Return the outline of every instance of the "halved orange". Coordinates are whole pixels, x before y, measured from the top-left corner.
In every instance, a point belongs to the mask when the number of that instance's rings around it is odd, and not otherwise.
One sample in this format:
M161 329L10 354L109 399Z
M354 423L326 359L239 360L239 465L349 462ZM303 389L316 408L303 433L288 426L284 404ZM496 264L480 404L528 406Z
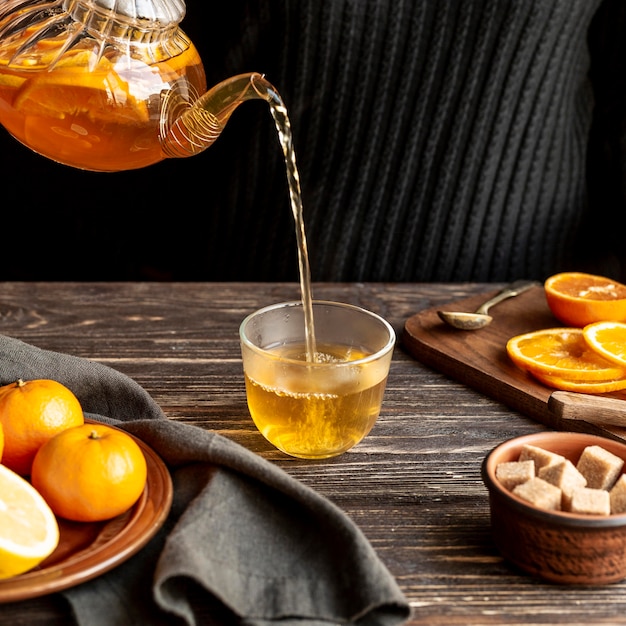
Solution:
M513 337L506 343L506 350L513 362L519 367L530 372L575 381L605 381L626 378L626 367L622 367L604 358L588 345L583 336L583 330L578 328L551 328L534 331Z
M610 321L592 323L583 329L583 336L590 348L610 361L618 365L626 368L626 323Z
M565 324L581 328L593 322L609 320L626 321L626 286L616 281L606 277L578 272L563 272L550 277L543 283L547 302L552 312L557 319Z
M8 578L30 570L40 563L56 549L59 541L59 530L58 523L50 507L32 485L5 466L0 464L0 579Z

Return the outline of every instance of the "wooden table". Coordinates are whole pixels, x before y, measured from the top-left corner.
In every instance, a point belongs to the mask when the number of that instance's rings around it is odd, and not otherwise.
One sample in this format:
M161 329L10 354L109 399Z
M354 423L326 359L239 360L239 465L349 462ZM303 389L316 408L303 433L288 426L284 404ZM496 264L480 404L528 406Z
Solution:
M502 560L492 544L487 494L480 477L480 465L487 451L506 438L542 430L544 426L417 362L399 346L395 349L382 415L368 438L342 457L320 462L293 460L273 449L255 429L247 412L237 329L244 316L263 305L300 298L297 284L161 283L1 283L0 288L0 332L41 347L100 361L133 377L155 398L170 418L212 429L262 455L342 507L360 526L405 592L413 611L409 624L437 625L508 624L615 624L617 615L626 619L626 583L598 588L578 588L545 584L517 571ZM315 298L338 300L361 305L386 317L400 333L407 318L423 309L484 291L494 285L382 284L318 284L313 286ZM0 624L55 625L72 623L64 599L56 595L0 606Z

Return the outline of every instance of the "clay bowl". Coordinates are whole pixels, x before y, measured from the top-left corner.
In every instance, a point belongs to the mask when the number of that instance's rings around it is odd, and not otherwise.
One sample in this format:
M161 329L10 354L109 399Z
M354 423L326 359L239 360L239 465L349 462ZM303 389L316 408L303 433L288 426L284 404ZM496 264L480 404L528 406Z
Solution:
M575 464L586 445L598 445L626 461L626 445L601 437L579 433L559 432L544 432L511 439L495 447L486 457L482 466L482 477L489 494L493 541L503 557L527 572L549 581L564 584L598 585L616 582L626 578L626 514L603 516L582 515L567 512L542 510L514 495L502 486L495 477L496 466L501 462L516 461L523 446L529 444L560 454Z

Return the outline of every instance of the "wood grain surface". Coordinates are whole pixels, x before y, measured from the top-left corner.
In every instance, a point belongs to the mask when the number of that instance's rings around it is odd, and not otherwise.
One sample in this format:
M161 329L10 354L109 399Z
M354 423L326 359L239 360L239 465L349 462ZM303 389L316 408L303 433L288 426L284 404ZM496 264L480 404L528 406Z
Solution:
M514 365L506 353L506 342L517 335L545 328L562 328L563 324L553 316L546 302L543 287L539 286L501 303L489 312L495 319L487 326L478 330L458 330L443 323L437 312L439 306L416 313L406 321L402 339L407 350L422 362L492 397L556 430L572 430L599 434L622 441L626 440L624 421L626 417L626 395L623 391L598 395L557 393ZM473 311L496 290L448 304L445 308L449 310ZM610 412L613 423L605 423L604 412Z
M405 593L413 609L409 624L435 626L511 624L616 624L626 615L626 582L599 588L580 588L547 584L521 573L501 559L491 540L488 499L479 468L487 452L503 440L547 427L496 398L417 360L400 342L395 349L382 414L369 436L351 451L334 459L316 462L291 459L272 448L255 429L247 412L238 338L238 325L249 312L268 304L300 297L297 284L172 283L0 283L0 332L42 347L100 361L133 377L160 403L168 417L217 431L265 457L339 505L360 526ZM420 312L473 296L480 300L500 285L372 284L314 284L314 297L358 304L385 316L401 337L407 320ZM72 625L72 615L60 594L0 606L0 625ZM497 322L508 306L505 302L492 310ZM199 603L199 625L210 619Z

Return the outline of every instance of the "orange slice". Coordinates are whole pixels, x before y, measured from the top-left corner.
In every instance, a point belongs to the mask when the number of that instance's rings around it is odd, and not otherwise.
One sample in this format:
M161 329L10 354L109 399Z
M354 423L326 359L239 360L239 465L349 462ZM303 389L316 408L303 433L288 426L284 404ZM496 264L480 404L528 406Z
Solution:
M530 373L538 380L547 386L564 391L569 391L592 394L607 393L626 389L626 378L615 379L611 380L593 381L572 380L568 379L541 373L537 371Z
M84 61L84 65L63 64L59 62L53 71L37 73L23 85L16 97L14 107L25 114L58 119L63 119L68 115L86 115L91 119L127 123L146 123L149 119L149 111L145 101L135 98L130 91L129 84L118 75L112 63L105 58L101 59L96 69L89 70L87 57L79 56L73 61L78 62ZM147 68L142 63L140 69Z
M576 381L605 381L626 378L626 367L622 367L606 359L591 348L584 339L582 329L574 328L550 328L531 332L511 338L506 345L507 352L514 363L519 367L530 372Z
M586 326L583 330L583 336L588 345L597 353L613 363L626 368L626 323L611 321L597 322Z
M626 321L626 286L618 282L605 277L577 272L566 272L551 276L545 281L544 286L547 303L555 317L565 324L581 328L593 322L608 320Z
M16 97L15 108L26 114L52 118L63 119L68 115L87 115L90 119L126 123L135 123L140 124L149 121L149 113L146 102L134 98L128 91L128 85L119 80L114 72L107 74L100 72L71 72L67 71L43 75L26 82Z
M184 51L177 55L172 57L161 59L155 67L158 67L160 78L165 82L171 82L177 79L186 73L189 68L196 66L202 67L202 61L198 51L190 41L188 46Z
M19 88L13 106L23 114L51 119L62 120L70 116L83 116L94 122L126 124L146 124L151 120L147 100L153 93L158 95L165 85L182 77L192 67L203 76L202 64L198 51L185 36L179 43L182 51L171 58L155 58L153 49L147 47L145 58L125 57L121 59L101 57L94 68L96 57L92 49L79 47L63 52L63 39L41 40L31 46L30 53L20 56L21 64L17 75L10 71L0 71L0 86Z
M0 87L7 87L11 88L16 89L22 86L26 79L20 76L15 75L10 73L7 73L0 68Z

